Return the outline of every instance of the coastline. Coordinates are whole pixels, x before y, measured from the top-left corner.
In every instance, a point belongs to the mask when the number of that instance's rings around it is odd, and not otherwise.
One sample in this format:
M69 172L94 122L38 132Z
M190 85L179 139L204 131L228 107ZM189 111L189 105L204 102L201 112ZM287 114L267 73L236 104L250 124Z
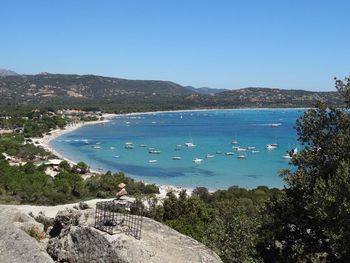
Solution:
M80 122L72 123L68 125L63 129L58 129L51 131L49 135L45 135L41 138L31 138L36 145L41 147L55 155L59 158L66 161L72 165L76 165L75 161L68 158L63 154L55 150L50 144L51 141L59 137L64 134L71 132L82 127L86 125L94 125L109 122L114 118L118 118L131 116L144 115L153 115L165 113L197 112L208 111L242 110L276 110L280 109L289 110L305 110L309 108L240 108L238 109L203 109L181 110L160 111L144 112L137 112L121 114L106 114L108 113L102 114L103 120L94 121L88 122ZM174 186L172 185L162 185L154 183L159 188L160 194L156 195L160 198L165 198L168 191L173 191L176 195L182 190L186 190L187 194L191 195L193 189ZM95 170L90 171L96 174L101 174L104 172ZM214 189L208 189L209 192L214 192ZM151 184L153 182L143 182L147 184ZM126 175L129 176L132 178L132 175Z
M138 113L116 114L108 114L106 113L101 116L105 119L102 120L86 122L80 122L72 123L68 125L63 129L56 129L50 132L50 134L44 134L43 137L37 138L31 138L35 145L43 148L49 152L55 155L60 159L67 161L71 165L76 165L76 162L68 158L64 155L55 150L50 144L51 141L56 139L64 134L72 132L77 129L78 129L87 125L93 125L110 122L112 118L117 117L128 116L132 116L142 114L157 114L161 113L172 112L173 111L161 111L157 112L146 112ZM173 191L177 197L181 190L185 190L188 195L192 194L193 189L174 186L172 185L162 185L154 183L158 188L160 193L156 195L160 199L164 199L169 191ZM103 174L103 172L96 170L90 169L91 172L97 174ZM144 182L146 184L154 184L150 183Z
M84 126L88 125L92 125L109 122L111 118L115 116L115 114L103 114L103 120L93 121L87 122L79 121L81 122L72 123L68 125L63 129L56 129L50 132L50 134L46 134L39 138L31 138L34 143L35 141L35 145L43 148L51 153L55 155L59 158L65 160L72 165L74 165L77 163L69 159L65 156L55 150L50 144L51 141L63 135L64 134L69 133ZM101 172L96 171L92 171L95 173L99 173Z

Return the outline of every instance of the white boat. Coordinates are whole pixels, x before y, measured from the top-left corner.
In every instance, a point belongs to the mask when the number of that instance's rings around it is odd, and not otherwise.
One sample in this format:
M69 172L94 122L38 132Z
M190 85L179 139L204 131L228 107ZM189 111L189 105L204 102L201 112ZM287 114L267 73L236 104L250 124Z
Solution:
M134 149L134 146L131 144L126 144L124 148L127 149Z
M152 163L157 163L157 160L150 160L147 162Z
M238 147L237 152L242 152L248 150L245 148L239 148Z
M234 144L238 144L240 143L236 140L234 140L230 143Z
M139 147L146 147L148 145L144 144L140 144Z
M225 155L234 155L234 153L232 152L226 152Z
M295 149L288 152L284 155L281 157L284 159L292 159L294 155L296 155L298 153L298 149L296 147Z
M193 161L194 163L199 164L203 161L203 159L197 158L196 157Z
M246 155L238 155L237 158L240 159L246 159Z
M101 149L101 146L97 145L94 145L93 148L96 149Z
M113 150L116 148L112 146L111 145L110 149Z
M125 145L133 145L133 143L131 142L126 142Z
M159 154L162 153L158 150L149 150L149 153L152 154Z
M210 154L208 154L207 153L206 158L214 158L214 155Z
M282 123L273 123L269 125L272 127L278 127L282 125Z
M185 146L189 148L196 147L196 145L191 142L187 142L186 141Z
M182 160L182 157L177 156L175 156L171 158L173 159L171 160Z
M252 150L252 153L259 153L261 151L257 150Z
M289 153L287 153L281 157L284 159L292 159L292 156L289 155Z
M277 148L278 146L278 144L267 144L266 148L269 150L272 150Z
M119 156L121 155L115 155L112 157L117 158L121 157Z
M257 148L254 146L248 146L248 148L247 146L248 150L253 150Z
M231 146L233 147L231 148L236 150L240 148L241 147L235 146Z

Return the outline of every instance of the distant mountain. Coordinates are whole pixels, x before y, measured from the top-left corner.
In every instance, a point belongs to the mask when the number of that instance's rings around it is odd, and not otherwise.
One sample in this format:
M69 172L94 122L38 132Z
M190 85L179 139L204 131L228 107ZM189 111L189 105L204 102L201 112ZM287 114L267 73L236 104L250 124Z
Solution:
M190 95L194 93L178 84L168 81L144 80L131 80L114 78L91 75L76 75L52 74L44 72L36 75L25 75L9 76L0 80L0 89L7 94L20 94L25 98L29 99L55 97L93 98L99 99L103 98L124 97L136 97L163 96L167 97L172 96L177 96Z
M202 108L228 108L251 107L312 107L319 99L334 105L342 105L342 100L337 92L315 92L300 90L287 90L255 87L235 90L221 90L217 89L185 87L170 81L148 80L132 80L91 75L52 74L44 72L36 75L21 75L5 76L0 78L0 107L6 107L19 105L38 106L89 108L99 109L117 112L144 111L185 109Z
M5 69L1 69L0 67L0 77L8 76L12 76L19 75L15 72L10 70Z
M312 107L318 101L323 101L333 105L338 105L342 104L343 100L337 92L322 92L299 90L287 90L283 89L271 88L250 87L236 90L230 90L220 93L216 94L215 98L219 101L224 105L230 104L234 104L240 106L265 107Z
M192 86L186 86L184 87L190 90L198 93L201 94L209 95L218 93L223 92L228 90L226 89L219 89L204 87L196 88Z

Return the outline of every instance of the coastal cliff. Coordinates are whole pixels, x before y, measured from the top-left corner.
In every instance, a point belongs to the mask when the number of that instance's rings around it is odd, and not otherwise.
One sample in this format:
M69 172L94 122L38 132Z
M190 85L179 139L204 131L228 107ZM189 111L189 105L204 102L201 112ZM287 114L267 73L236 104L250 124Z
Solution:
M37 222L30 216L10 207L2 206L0 210L0 219L2 223L0 227L0 262L44 262L121 262L125 263L140 262L204 262L222 262L216 254L202 244L160 223L148 218L144 218L142 228L142 238L138 240L123 233L111 235L93 228L94 216L94 209L79 210L75 209L67 209L59 211L55 218L54 226L49 228L44 232L43 225ZM37 234L33 235L33 228Z

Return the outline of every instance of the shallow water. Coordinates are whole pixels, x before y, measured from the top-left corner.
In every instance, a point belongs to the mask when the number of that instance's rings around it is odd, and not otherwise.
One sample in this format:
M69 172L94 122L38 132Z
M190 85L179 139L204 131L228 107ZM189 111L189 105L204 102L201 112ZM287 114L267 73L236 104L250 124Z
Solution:
M264 185L271 187L283 187L283 181L278 175L279 169L292 168L288 161L282 158L286 151L296 147L297 143L296 132L293 127L297 118L303 114L303 110L291 109L261 109L257 110L218 110L149 114L117 117L109 123L85 126L74 131L63 135L51 142L51 147L71 160L87 162L94 169L110 170L115 172L120 170L133 177L148 182L192 188L199 186L204 186L210 189L221 189L236 185L249 188ZM231 146L237 146L244 148L255 146L259 153L254 153L250 150L243 152L237 152ZM272 150L266 150L267 143L279 143L279 148ZM128 149L124 147L126 142L132 142L135 149ZM150 147L160 151L160 154L149 154ZM204 160L198 165L192 161L199 157ZM188 148L184 144L191 141L196 147ZM237 159L238 154L244 154L247 159ZM271 123L282 123L277 127L271 127ZM183 158L180 160L172 160L174 156ZM231 144L234 140L239 141L239 145ZM100 149L92 148L97 142ZM226 155L227 152L234 152L236 155ZM158 160L150 164L149 160ZM207 159L207 154L214 156ZM84 140L88 140L89 144L85 144ZM142 143L147 147L139 147Z

